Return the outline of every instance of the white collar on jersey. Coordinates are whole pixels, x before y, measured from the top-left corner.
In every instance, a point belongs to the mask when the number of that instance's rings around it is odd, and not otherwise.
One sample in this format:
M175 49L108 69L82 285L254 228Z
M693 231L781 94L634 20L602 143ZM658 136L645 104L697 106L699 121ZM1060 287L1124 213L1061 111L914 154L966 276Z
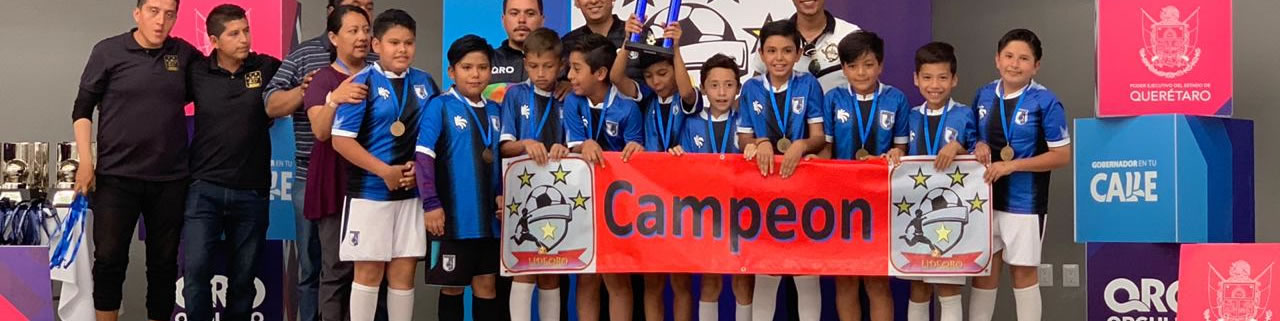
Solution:
M712 116L708 107L700 112L699 117L705 120L709 119L714 122L727 121L732 111L729 111L718 116Z
M481 108L486 106L483 96L479 102L473 101L461 95L457 92L455 87L451 87L449 93L457 99L473 107Z
M885 84L878 82L877 87L874 93L870 95L866 95L858 94L855 90L853 85L851 82L848 86L850 94L855 97L859 101L870 101L875 99L875 95L883 92L886 86Z
M796 77L794 70L793 73L788 79L788 81L782 84L781 87L773 88L769 89L774 93L782 93L789 89L790 84ZM770 77L767 73L762 75L761 76L765 86L772 86Z
M937 116L941 115L945 112L953 108L957 103L954 99L950 99L948 103L944 108L936 110L929 108L927 101L918 107L922 108L921 109L921 113L927 116Z
M589 97L583 97L587 102L588 106L593 109L603 109L606 107L605 102L612 102L615 98L618 92L616 87L611 86L609 92L606 97L605 101L600 102L596 103L592 102Z
M407 68L402 74L397 74L393 72L385 70L382 67L378 62L373 63L373 68L384 75L387 79L399 79L404 78L408 75L409 71Z
M665 98L659 97L657 99L658 103L661 104L671 104L676 96L675 94Z
M1004 97L999 97L1000 93L1002 89L1002 80L997 80L996 84L995 89L996 96L1002 99L1012 99L1020 97L1023 93L1032 86L1036 82L1033 80L1026 85L1020 89L1011 93L1006 93Z
M535 85L532 81L533 80L526 80L525 82L529 87L533 89L535 94L541 96L547 97L551 97L552 93L551 92L542 90Z

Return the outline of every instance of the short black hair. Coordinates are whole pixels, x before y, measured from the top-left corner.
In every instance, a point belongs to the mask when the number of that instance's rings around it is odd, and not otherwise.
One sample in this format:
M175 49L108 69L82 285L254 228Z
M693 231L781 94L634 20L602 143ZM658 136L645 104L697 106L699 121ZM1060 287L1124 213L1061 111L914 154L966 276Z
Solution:
M997 53L1001 52L1011 41L1021 41L1026 43L1031 47L1036 61L1041 60L1043 55L1041 41L1035 33L1027 29L1020 28L1011 30L1004 35L998 42Z
M579 38L570 49L570 53L576 52L583 55L589 68L593 72L601 68L605 68L607 74L617 56L617 47L608 39L604 36L594 33L590 33Z
M467 55L474 52L480 52L486 55L486 58L491 61L494 54L494 49L484 38L474 34L467 34L456 40L451 44L446 54L450 67L455 65L460 62Z
M711 57L701 66L700 73L700 84L705 84L710 73L713 69L720 68L728 69L734 72L735 80L736 80L742 76L742 71L738 68L738 64L735 59L723 54L717 53Z
M137 0L136 5L137 8L142 8L143 6L148 0ZM180 0L174 0L175 4L176 5L180 5Z
M765 24L759 31L760 34L758 38L760 43L760 47L762 48L767 39L774 36L780 36L790 38L794 43L795 47L799 50L802 42L799 32L796 28L795 23L789 20L781 20L779 21L775 21Z
M540 14L544 13L544 5L543 0L535 0L537 4L538 10ZM508 5L511 0L504 0L503 3L503 9L502 9L505 15L505 12L508 7Z
M868 53L872 53L878 62L883 63L884 59L884 40L875 33L863 30L859 30L844 37L837 46L839 58L842 64L848 64L853 62Z
M636 67L642 70L648 69L650 67L656 64L665 62L674 65L673 57L668 57L654 54L646 53L640 53L638 58L636 62Z
M387 31L396 26L404 27L416 35L416 21L405 11L398 9L388 9L377 16L373 23L372 30L374 37L380 39Z
M955 75L957 71L957 67L958 61L955 55L953 46L947 43L934 41L927 44L917 50L915 56L915 71L919 72L922 66L926 64L941 63L945 63L949 64L951 74Z
M343 18L348 14L353 12L359 14L366 19L366 23L369 19L369 14L362 8L351 5L339 5L328 15L327 20L326 31L330 33L338 33L342 27Z
M205 22L208 35L213 36L220 36L226 29L226 23L233 21L246 19L246 13L244 9L234 4L222 4L212 9L208 15Z

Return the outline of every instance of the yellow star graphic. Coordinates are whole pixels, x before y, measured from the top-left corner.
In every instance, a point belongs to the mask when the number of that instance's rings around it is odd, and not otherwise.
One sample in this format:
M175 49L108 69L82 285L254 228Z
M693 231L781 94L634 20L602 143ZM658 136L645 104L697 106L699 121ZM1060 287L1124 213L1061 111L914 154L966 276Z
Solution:
M518 177L521 181L521 187L532 187L531 180L535 174L528 172L528 168L525 168L522 174L518 175Z
M550 173L554 175L554 180L553 184L558 183L563 183L567 184L567 177L571 172L563 170L563 166L558 164L558 168Z
M547 240L554 239L554 233L556 230L556 228L548 222L549 223L544 223L540 229L543 235L543 239Z
M571 199L574 203L572 208L581 208L585 210L585 207L590 197L584 196L582 195L581 191L578 191L577 195Z
M950 186L953 187L959 185L960 187L964 187L964 179L970 174L961 172L958 166L955 169L955 171L947 175L947 176L951 178L951 182Z
M512 203L507 205L508 215L513 215L517 214L518 211L521 204L521 203L516 202L512 202Z
M906 197L902 197L900 202L894 203L894 205L897 209L898 211L897 215L900 215L904 213L909 213L910 208L913 204L909 203L905 198Z
M927 175L923 173L922 168L917 168L917 174L911 175L909 176L914 182L913 190L915 188L927 187L927 180L933 175Z
M979 198L976 194L973 199L968 200L967 203L971 206L970 211L977 211L981 212L987 200Z
M940 242L947 241L949 242L949 235L952 231L948 229L947 229L945 225L941 225L935 232L937 233L939 243Z

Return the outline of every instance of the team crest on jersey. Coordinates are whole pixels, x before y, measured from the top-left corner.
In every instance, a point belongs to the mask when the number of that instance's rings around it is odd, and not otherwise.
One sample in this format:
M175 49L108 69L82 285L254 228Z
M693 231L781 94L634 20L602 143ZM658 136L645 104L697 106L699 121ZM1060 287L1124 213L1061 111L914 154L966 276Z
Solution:
M931 273L935 274L977 272L984 270L990 258L990 187L982 182L986 167L970 158L957 162L945 169L935 169L933 158L919 157L910 157L904 159L891 175L891 236L891 262L897 273Z
M910 131L912 132L909 132L909 141L914 142L916 139L916 134L914 131Z
M177 55L164 55L163 59L166 70L170 72L175 72L179 71L179 61Z
M491 116L490 119L490 123L492 128L496 131L501 131L500 119L496 116Z
M383 99L390 99L390 94L391 94L390 90L384 87L379 87L378 90L378 95Z
M828 63L834 62L838 60L838 49L836 43L827 43L825 47L823 47L821 51Z
M1015 114L1015 118L1014 120L1015 124L1020 125L1026 125L1029 119L1029 114L1028 110L1024 109L1018 109Z
M605 124L605 129L606 133L610 136L618 136L618 123L614 121L606 121Z
M793 97L791 101L792 109L793 114L801 114L805 107L805 101L806 101L805 97Z
M694 143L698 148L702 148L704 145L704 141L705 139L700 135L695 134L694 138L693 139Z
M531 110L529 105L526 104L521 106L520 111L520 112L522 116L526 120L530 118Z
M980 120L985 118L987 116L988 110L987 111L987 106L983 105L979 105L978 112Z
M415 93L418 99L421 100L425 100L427 97L427 91L425 85L415 85L414 87Z
M850 113L847 110L843 109L838 109L836 119L841 123L847 123L850 117Z
M262 86L262 75L261 71L254 71L249 73L245 77L245 84L246 88L251 89L258 88Z
M451 254L442 255L441 262L441 266L443 270L447 272L451 272L455 270L456 266L456 256Z
M468 121L464 118L460 116L455 115L453 119L454 125L456 127L460 130L466 130L468 123Z
M958 132L954 129L950 127L946 127L945 130L944 137L945 141L943 142L949 143L957 140L958 135Z
M1197 32L1199 25L1199 11L1198 7L1183 19L1178 8L1171 5L1161 8L1159 15L1159 20L1155 19L1144 9L1140 9L1147 20L1143 22L1144 47L1139 51L1139 55L1144 65L1154 74L1164 78L1173 79L1183 76L1194 68L1200 57L1201 49L1197 47L1198 39Z
M757 114L761 114L763 110L763 105L758 101L753 101L752 105L753 111Z
M502 212L502 251L503 275L534 273L541 271L579 271L594 265L594 201L591 186L593 172L589 164L578 158L567 158L541 166L528 158L510 161L503 179L504 192L507 201Z
M882 130L891 130L896 120L896 113L892 111L882 110L879 114L879 124Z

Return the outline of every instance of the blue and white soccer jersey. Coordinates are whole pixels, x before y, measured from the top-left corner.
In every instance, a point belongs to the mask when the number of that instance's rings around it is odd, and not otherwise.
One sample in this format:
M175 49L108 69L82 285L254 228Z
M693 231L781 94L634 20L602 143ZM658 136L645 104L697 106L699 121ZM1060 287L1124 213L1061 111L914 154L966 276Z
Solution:
M686 119L690 115L696 113L702 97L701 93L694 93L698 98L694 104L685 104L677 90L671 97L662 98L658 96L652 88L636 81L636 91L639 97L623 97L636 102L644 118L644 146L646 151L657 152L664 152L673 147L680 145L679 132L684 126Z
M501 106L502 122L501 142L516 141L530 139L542 142L548 150L553 144L565 144L565 130L563 121L563 102L553 98L553 93L538 89L528 81L509 86Z
M862 95L855 93L849 85L843 85L826 93L824 110L825 120L824 127L827 142L832 144L832 155L834 159L855 159L858 149L864 148L872 156L882 155L896 144L907 144L909 136L908 123L910 108L903 92L892 86L881 83L873 95ZM865 131L867 138L861 137Z
M1071 143L1064 107L1055 95L1045 87L1033 81L1021 90L1000 96L1001 84L998 80L979 89L975 97L980 139L990 147L993 161L1000 161L1000 151L1006 146L1013 147L1016 158L1029 158L1045 153L1051 148L1065 147ZM1014 172L996 181L993 185L993 196L994 222L993 233L995 244L993 250L1004 250L1004 260L1010 264L1021 266L1039 266L1047 209L1050 172ZM1006 139L1005 122L1011 128Z
M743 85L739 100L737 133L749 134L757 138L767 138L776 148L778 141L785 137L793 141L808 139L808 124L820 124L824 123L823 102L824 97L822 88L816 79L808 73L795 72L789 82L774 88L770 85L766 75L757 76L750 79ZM774 101L778 110L775 112ZM825 133L811 133L821 135ZM779 118L783 120L780 125Z
M499 111L500 107L491 101L472 102L452 89L430 101L423 116L416 151L435 159L435 187L446 218L445 235L441 238L447 240L489 238L497 238L494 213L497 209L496 198L500 193L500 162L486 163L482 155L486 148L496 153L498 146L497 140L501 128ZM483 138L487 133L491 140L487 145Z
M574 94L566 96L564 106L564 117L567 133L567 147L573 148L589 140L594 139L604 151L621 151L630 141L644 145L644 120L642 114L634 101L624 98L616 89L611 87L604 102L595 103L590 102L588 98Z
M739 115L734 110L718 116L712 116L709 108L705 108L693 117L686 118L685 127L680 133L682 149L688 153L705 153L736 154L741 152L738 143L738 136L733 131Z
M385 71L376 63L356 74L353 82L367 84L371 93L364 103L342 104L336 111L332 128L332 136L354 139L375 158L387 164L404 164L412 161L420 115L429 98L436 94L431 76L423 71L412 68L401 75ZM425 255L425 232L422 228L423 218L417 207L418 202L416 189L389 190L380 176L355 166L350 166L347 197L344 203L342 237L339 251L342 261L386 261L399 257L421 257ZM396 122L403 124L403 131L393 131L393 127L402 128Z
M915 107L909 112L910 116L907 121L908 133L907 155L915 156L920 155L936 155L947 143L958 142L967 152L972 149L978 138L977 127L974 122L973 109L967 106L951 100L946 107L936 110L927 108L927 103Z

